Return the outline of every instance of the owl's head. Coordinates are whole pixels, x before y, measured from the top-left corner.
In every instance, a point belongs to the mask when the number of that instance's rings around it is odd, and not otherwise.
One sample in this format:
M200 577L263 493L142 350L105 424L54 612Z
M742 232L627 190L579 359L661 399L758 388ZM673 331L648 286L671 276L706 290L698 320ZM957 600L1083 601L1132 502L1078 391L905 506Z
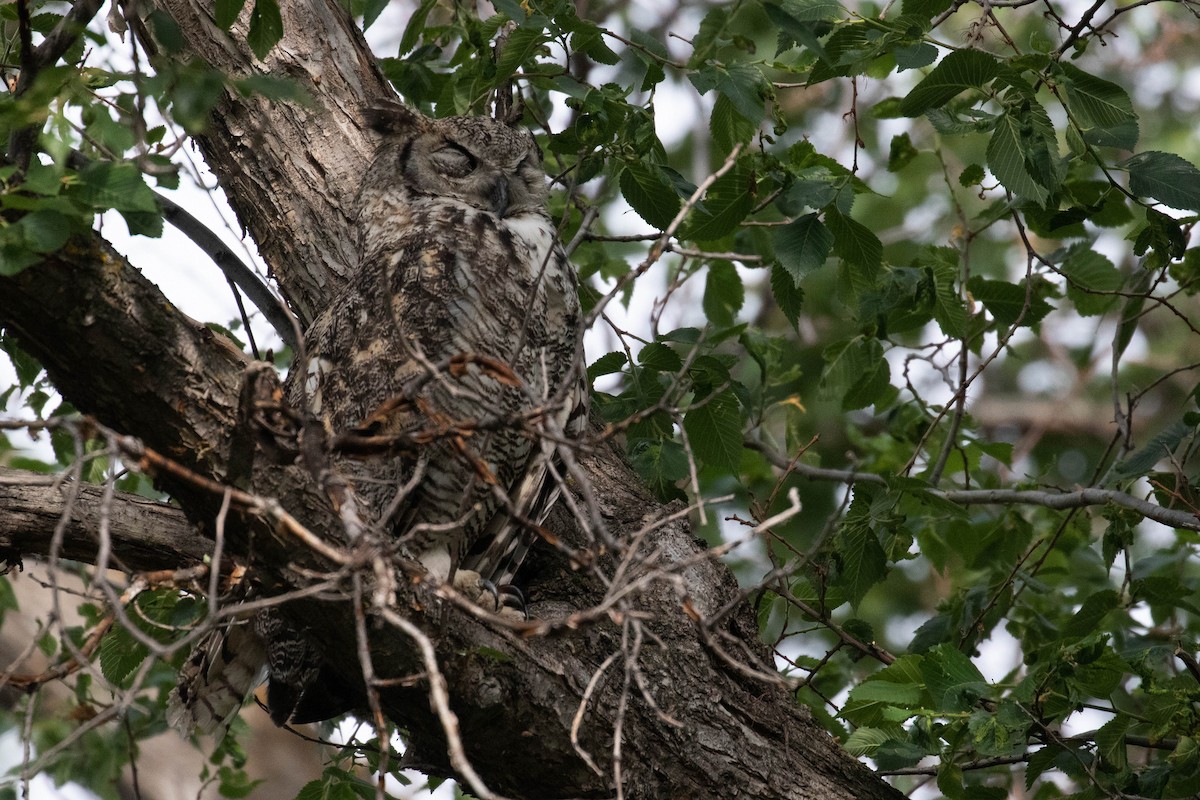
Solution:
M543 212L548 192L539 149L530 131L482 116L464 116L433 119L398 103L373 107L365 112L370 123L384 137L363 188L385 188L399 181L410 191L422 195L454 199L500 217L514 216L526 212Z

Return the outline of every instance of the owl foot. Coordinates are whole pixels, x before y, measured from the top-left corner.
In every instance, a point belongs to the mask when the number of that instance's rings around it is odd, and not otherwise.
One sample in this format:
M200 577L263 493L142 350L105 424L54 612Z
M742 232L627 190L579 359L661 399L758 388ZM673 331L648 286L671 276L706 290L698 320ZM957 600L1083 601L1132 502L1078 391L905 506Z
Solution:
M515 586L509 585L498 587L491 581L484 578L473 570L460 569L455 572L453 583L455 589L469 599L476 605L500 616L511 619L526 620L525 603L523 595Z

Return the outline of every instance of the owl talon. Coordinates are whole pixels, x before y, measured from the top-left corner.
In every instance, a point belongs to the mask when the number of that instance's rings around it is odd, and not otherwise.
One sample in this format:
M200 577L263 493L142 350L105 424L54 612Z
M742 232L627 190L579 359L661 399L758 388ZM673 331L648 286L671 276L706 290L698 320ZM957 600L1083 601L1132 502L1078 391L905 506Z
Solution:
M512 584L505 584L498 588L499 595L498 602L500 607L498 612L501 616L516 617L524 621L529 620L525 597L518 587Z
M483 578L479 573L472 570L459 569L454 575L453 584L455 590L463 594L476 605L491 611L497 610L501 607L500 592L493 582Z

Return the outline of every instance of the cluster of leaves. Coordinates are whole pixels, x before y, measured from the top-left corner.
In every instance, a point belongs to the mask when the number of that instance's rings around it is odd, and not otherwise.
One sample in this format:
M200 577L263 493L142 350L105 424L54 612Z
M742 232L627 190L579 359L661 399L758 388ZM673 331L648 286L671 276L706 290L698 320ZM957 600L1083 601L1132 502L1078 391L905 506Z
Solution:
M188 134L204 130L217 103L226 91L269 98L303 101L292 82L263 75L228 77L198 61L158 59L154 73L99 62L93 57L82 67L87 47L110 53L107 36L86 29L63 57L67 65L39 69L20 93L0 94L0 135L6 139L34 124L44 126L27 167L9 161L0 168L0 275L14 275L65 246L71 237L91 230L97 214L114 210L122 216L131 234L158 237L163 233L163 215L150 181L161 190L179 187L178 167L170 159L183 142L173 130ZM278 40L281 30L279 6L272 0L264 0L254 6L249 35L254 50L264 55ZM140 20L164 54L179 53L184 47L184 34L170 16L157 8ZM54 3L31 3L35 10L29 22L34 33L48 34L63 23L65 10ZM9 52L19 51L16 4L0 7ZM242 4L217 3L217 22L227 29L234 23ZM146 109L153 108L175 124L174 130Z

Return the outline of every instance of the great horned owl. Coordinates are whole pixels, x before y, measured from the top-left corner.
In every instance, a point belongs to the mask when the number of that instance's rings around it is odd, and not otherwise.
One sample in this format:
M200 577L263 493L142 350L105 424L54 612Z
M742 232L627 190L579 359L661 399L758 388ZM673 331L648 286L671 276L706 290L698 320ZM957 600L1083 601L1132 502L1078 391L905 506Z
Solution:
M360 263L349 283L314 323L305 337L308 362L293 369L285 387L292 406L317 416L331 433L420 435L430 443L403 456L331 460L376 532L392 537L439 582L456 577L502 585L510 581L559 489L552 472L558 442L582 429L586 414L586 387L578 359L581 318L576 277L546 209L547 189L540 151L529 131L484 117L432 119L399 104L369 111L369 120L384 137L360 189ZM269 661L271 713L276 722L316 719L346 710L328 707L328 690L308 692L320 683L319 646L276 616L260 616L237 632L256 664L230 668L229 644L216 643L190 659L172 700L172 719L178 727L210 729L230 716L260 676L263 652ZM204 691L204 683L221 683L221 699L237 696L233 709Z

